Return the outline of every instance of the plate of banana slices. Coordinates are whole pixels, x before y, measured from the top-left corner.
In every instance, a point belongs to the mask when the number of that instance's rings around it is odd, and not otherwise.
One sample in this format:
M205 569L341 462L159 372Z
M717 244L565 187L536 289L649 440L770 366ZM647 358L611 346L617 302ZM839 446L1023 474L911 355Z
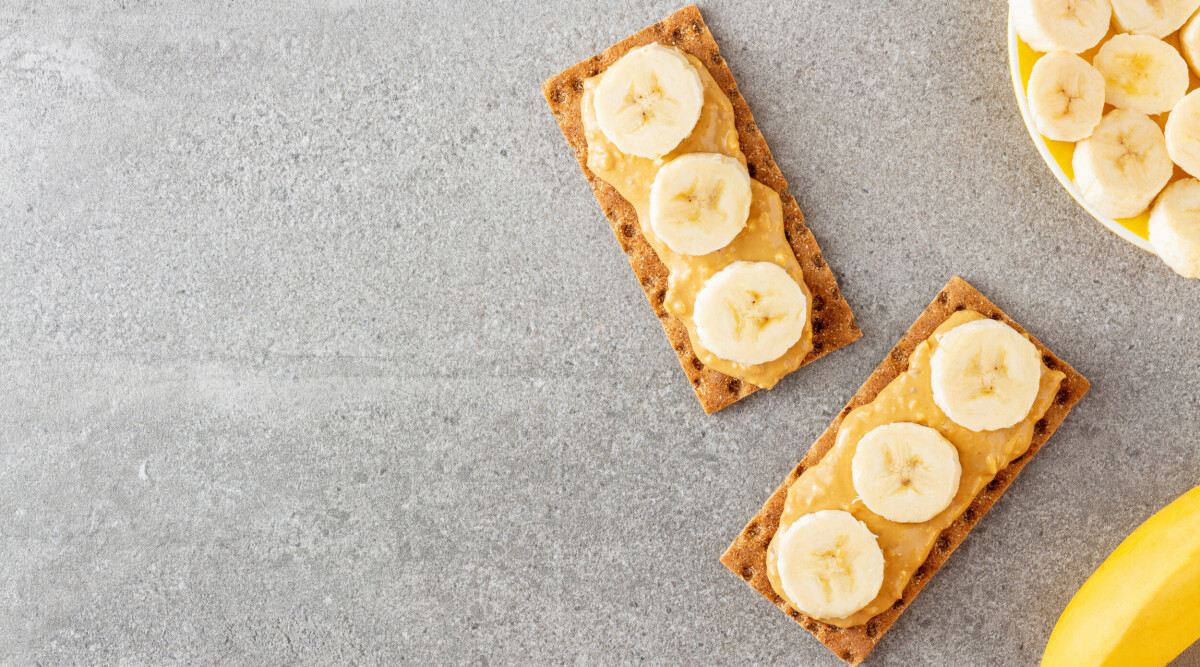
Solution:
M1019 108L1036 147L1060 183L1092 216L1124 239L1159 256L1181 276L1200 279L1200 77L1200 0L1010 0L1009 31L1010 67Z

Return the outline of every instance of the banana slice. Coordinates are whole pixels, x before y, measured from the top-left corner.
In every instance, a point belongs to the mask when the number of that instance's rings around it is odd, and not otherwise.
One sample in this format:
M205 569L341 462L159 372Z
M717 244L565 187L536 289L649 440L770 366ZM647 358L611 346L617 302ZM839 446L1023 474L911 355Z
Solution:
M1010 14L1013 24L1021 39L1033 49L1040 52L1063 51L1079 53L1093 47L1107 34L1112 9L1109 0L1010 0Z
M1167 120L1164 133L1167 151L1172 161L1192 176L1200 176L1200 88L1187 95L1170 113Z
M1144 35L1119 34L1113 37L1102 45L1091 63L1104 77L1106 84L1105 102L1119 108L1129 109L1152 115L1168 111L1186 94L1189 82L1188 66L1176 49L1159 39Z
M931 385L934 402L952 421L972 431L984 431L1006 428L1020 422L1029 412L1039 391L1041 374L1041 359L1037 349L1030 341L1006 324L989 319L973 321L953 328L941 335L931 361Z
M1111 0L1113 17L1113 21L1118 31L1162 38L1179 29L1200 6L1200 0Z
M733 157L711 153L691 153L671 160L658 171L650 191L649 220L654 233L675 252L690 255L703 255L727 246L745 226L751 207L751 181L746 166Z
M1040 132L1049 139L1076 142L1089 136L1102 118L1106 85L1103 76L1082 58L1062 50L1042 56L1034 65L1028 81L1028 101L1035 124Z
M1149 240L1152 247L1168 266L1185 278L1200 278L1200 181L1193 179L1182 179L1168 186L1159 197L1151 213L1149 223Z
M594 104L597 124L606 137L624 153L649 158L657 158L669 152L691 133L700 116L703 100L703 87L699 74L684 55L673 49L654 43L630 51L606 70L594 92Z
M891 521L906 523L924 522L937 515L949 505L957 492L961 475L961 467L957 449L935 429L913 423L902 422L879 426L860 438L851 463L853 486L865 505L873 512Z
M1181 51L1185 59L1195 73L1200 77L1200 40L1200 20L1196 17L1200 17L1199 12L1190 19L1179 33L1179 39Z
M731 264L708 279L698 293L694 304L693 319L700 343L718 357L746 365L760 364L779 358L798 341L803 333L808 314L807 298L801 288L784 268L769 262L738 261Z
M1116 109L1106 114L1091 136L1077 143L1072 161L1076 184L1084 200L1102 214L1114 218L1134 217L1142 213L1170 179L1173 169L1163 133L1158 126L1144 114L1134 111Z
M799 610L811 616L828 619L844 618L863 608L877 596L883 583L884 557L875 537L866 526L849 513L841 510L822 510L803 516L794 522L781 537L777 549L777 568L783 591Z

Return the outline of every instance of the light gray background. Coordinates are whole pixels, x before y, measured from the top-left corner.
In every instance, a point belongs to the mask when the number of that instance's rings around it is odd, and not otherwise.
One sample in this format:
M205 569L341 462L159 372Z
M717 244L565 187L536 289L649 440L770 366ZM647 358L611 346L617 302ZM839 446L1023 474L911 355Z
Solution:
M702 9L866 336L721 414L704 416L539 91L542 80L679 8L678 2L438 2L8 1L0 14L0 663L771 663L838 665L832 654L717 563L725 547L949 277L961 274L1093 381L1091 393L877 648L871 664L1025 665L1035 662L1061 609L1090 572L1141 520L1200 481L1200 283L1186 281L1090 219L1057 184L1031 144L1016 108L1006 60L1006 3L704 2Z

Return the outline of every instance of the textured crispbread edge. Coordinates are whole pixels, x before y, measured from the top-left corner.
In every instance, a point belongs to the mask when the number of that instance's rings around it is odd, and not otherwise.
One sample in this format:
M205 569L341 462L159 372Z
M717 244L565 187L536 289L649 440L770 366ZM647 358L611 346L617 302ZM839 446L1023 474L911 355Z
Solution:
M845 300L801 212L752 117L750 111L697 8L693 5L678 11L662 21L614 45L601 54L577 64L546 81L542 90L594 193L670 341L706 413L715 412L754 392L758 388L704 366L693 352L685 326L663 308L668 272L642 234L634 208L617 191L592 173L586 165L587 145L579 109L584 79L600 73L629 50L655 41L680 48L701 61L733 104L739 139L751 176L781 194L785 232L812 294L813 350L800 365L805 365L825 354L853 342L862 335Z
M821 622L790 607L774 592L766 573L767 548L778 527L788 488L803 471L815 464L832 448L840 422L853 409L872 401L882 389L907 368L910 355L941 323L958 310L971 309L1011 326L1019 332L1027 332L964 280L954 277L943 289L892 350L732 544L720 560L723 564L815 636L839 657L852 665L861 663L883 635L975 525L1008 487L1017 474L1049 438L1091 386L1087 380L1038 341L1033 339L1047 366L1065 373L1060 389L1046 414L1035 426L1033 439L1028 451L1001 470L960 516L939 537L927 560L917 569L900 599L892 607L861 625L843 629Z

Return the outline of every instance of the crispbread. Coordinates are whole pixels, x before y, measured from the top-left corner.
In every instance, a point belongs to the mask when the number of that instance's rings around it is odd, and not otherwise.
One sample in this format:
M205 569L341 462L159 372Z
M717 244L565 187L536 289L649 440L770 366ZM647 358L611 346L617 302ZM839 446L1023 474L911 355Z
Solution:
M604 53L579 63L546 81L542 89L554 114L614 232L665 331L706 413L713 413L756 391L757 387L704 366L693 352L685 326L662 307L669 273L641 232L633 206L587 168L587 146L579 108L584 79L600 73L631 49L654 42L679 48L703 62L733 105L740 144L751 176L781 194L786 235L812 293L813 348L802 365L858 339L862 335L829 267L825 263L815 239L807 227L802 214L751 115L751 113L696 6L689 6L607 49Z
M939 536L931 553L909 582L901 598L889 609L859 626L841 628L821 622L790 607L774 592L766 572L766 555L768 546L777 529L789 487L804 470L815 464L833 447L840 422L852 409L868 403L897 376L906 370L910 354L947 318L957 310L970 309L1008 324L1021 333L1025 331L965 281L955 276L943 289L868 379L723 555L721 562L761 594L811 632L837 655L852 665L859 664L931 577L1010 484L1017 474L1046 441L1089 388L1089 381L1033 338L1047 366L1065 373L1060 389L1045 415L1035 426L1032 442L1028 450L999 472L956 521Z

